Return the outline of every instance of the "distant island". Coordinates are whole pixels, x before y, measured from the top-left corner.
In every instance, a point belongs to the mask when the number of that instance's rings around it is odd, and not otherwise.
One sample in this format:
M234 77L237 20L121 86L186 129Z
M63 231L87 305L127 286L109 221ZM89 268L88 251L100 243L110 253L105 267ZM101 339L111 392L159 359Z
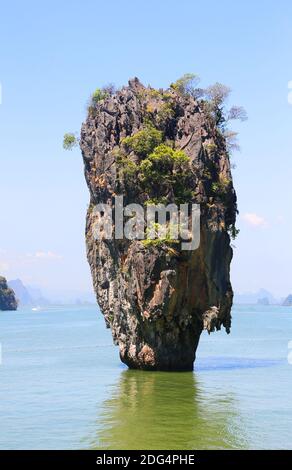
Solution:
M8 286L7 281L4 277L0 276L0 310L5 311L13 310L17 310L17 302L14 291Z
M256 304L264 306L271 305L281 304L281 300L275 298L273 294L267 290L263 288L262 288L255 292L253 292L235 293L234 298L234 303L237 304Z
M40 288L36 286L26 285L21 279L7 280L8 286L14 291L19 307L45 307L55 305L96 305L94 293L89 291L78 292L78 297L74 297L74 293L64 291L56 292L45 292L45 295Z
M263 298L258 299L257 304L259 305L266 306L270 305L270 302L268 298L267 297L263 297Z
M31 286L25 286L20 279L15 279L17 280L12 280L8 281L8 285L15 293L17 299L20 306L45 306L50 304L51 302L47 299L42 296L40 289L29 287Z
M292 306L292 294L288 295L287 297L282 304L284 306Z

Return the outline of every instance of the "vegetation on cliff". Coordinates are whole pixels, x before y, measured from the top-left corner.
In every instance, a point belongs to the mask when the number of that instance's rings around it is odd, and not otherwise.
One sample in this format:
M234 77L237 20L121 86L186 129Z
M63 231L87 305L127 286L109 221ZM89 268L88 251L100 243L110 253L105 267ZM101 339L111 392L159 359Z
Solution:
M196 105L205 116L212 131L212 139L207 139L204 143L204 150L210 157L206 163L201 179L204 183L206 192L207 204L213 205L214 200L220 201L227 206L232 183L231 176L219 171L216 162L216 156L223 148L229 161L232 150L239 150L237 139L237 133L229 129L229 121L237 119L243 121L248 119L244 108L238 106L226 107L226 102L231 90L225 85L217 83L204 89L198 87L200 79L198 75L187 73L169 86L168 90L140 87L136 95L143 111L141 118L142 127L132 134L121 138L118 144L113 150L117 164L117 191L135 192L135 194L143 195L143 202L147 204L158 204L194 202L197 196L190 172L191 168L190 157L180 148L176 148L174 136L176 132L175 125L180 112L178 103L182 98L186 104L192 99ZM109 85L102 88L97 88L91 96L88 109L89 115L93 118L106 103L117 91L113 85ZM72 150L79 142L79 138L74 133L68 133L64 135L63 147L67 150ZM234 221L230 220L221 224L234 240L239 232Z
M231 322L231 309L233 294L229 275L232 252L230 237L235 238L238 232L235 225L237 210L236 196L232 180L230 154L236 146L236 136L229 128L229 121L236 118L245 120L245 111L237 106L227 110L226 99L230 90L219 83L202 90L198 86L198 77L187 74L165 90L142 86L137 78L130 80L128 86L118 90L108 89L91 96L87 118L82 127L80 141L73 134L65 136L64 147L71 148L79 142L84 160L85 176L90 192L90 202L87 215L86 230L87 254L98 302L107 324L111 329L115 343L119 345L121 359L130 367L157 370L188 370L192 369L199 338L203 328L210 332L224 326L229 333ZM173 238L174 226L168 218L164 227L155 222L151 227L145 227L145 239L95 238L96 215L95 204L105 203L115 211L115 195L123 195L124 205L132 203L147 207L152 204L198 204L201 210L199 247L192 251L183 251L179 240ZM148 239L149 231L158 235L155 239Z

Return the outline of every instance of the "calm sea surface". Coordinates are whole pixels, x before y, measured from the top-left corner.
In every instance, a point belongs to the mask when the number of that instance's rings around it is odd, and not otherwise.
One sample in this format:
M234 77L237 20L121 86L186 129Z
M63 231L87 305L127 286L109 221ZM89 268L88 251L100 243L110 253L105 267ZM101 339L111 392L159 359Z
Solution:
M2 346L2 363L0 367L0 449L173 449L292 448L292 366L288 362L288 343L292 338L292 308L276 307L235 306L233 310L233 326L231 335L220 332L202 335L198 350L194 373L158 373L130 371L120 363L117 348L112 345L110 332L105 327L102 316L95 307L75 307L67 306L39 310L24 309L17 312L0 312L0 339Z

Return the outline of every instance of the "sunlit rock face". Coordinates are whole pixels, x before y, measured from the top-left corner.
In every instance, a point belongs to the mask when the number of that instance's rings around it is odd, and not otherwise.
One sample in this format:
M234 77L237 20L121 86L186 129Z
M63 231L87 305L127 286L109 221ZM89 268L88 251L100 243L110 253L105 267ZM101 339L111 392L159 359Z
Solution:
M204 328L210 332L224 326L229 333L231 321L230 313L233 295L229 274L232 255L229 232L234 225L236 214L236 197L232 182L229 158L224 137L207 111L202 101L196 101L192 96L182 95L171 89L164 91L144 87L137 79L129 80L129 85L97 102L89 110L88 116L82 127L80 144L83 156L86 180L90 193L90 203L87 214L86 233L87 254L98 303L104 316L106 325L111 328L114 341L119 347L121 360L131 368L151 370L192 370L200 335ZM115 211L115 195L124 195L124 204L138 203L144 206L147 201L161 198L165 204L178 201L180 194L185 202L200 204L201 215L200 228L200 243L198 249L186 251L181 249L181 244L161 243L148 245L139 240L117 239L96 239L95 232L96 214L95 205L99 203L109 204ZM122 144L124 139L150 127L160 131L164 144L181 151L187 156L187 171L184 166L183 180L188 192L181 188L181 194L168 182L167 175L162 171L161 181L154 181L146 186L140 171L141 162L148 157ZM125 165L132 161L132 171L125 172ZM176 170L171 169L174 180Z
M4 277L0 276L0 310L16 310L17 308L17 300L16 300L14 291L8 287L6 279Z

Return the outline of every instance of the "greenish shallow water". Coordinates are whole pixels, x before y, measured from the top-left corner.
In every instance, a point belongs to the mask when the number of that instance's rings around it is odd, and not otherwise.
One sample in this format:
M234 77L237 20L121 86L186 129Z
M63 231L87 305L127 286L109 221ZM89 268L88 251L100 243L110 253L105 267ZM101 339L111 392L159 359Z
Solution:
M112 346L110 332L106 330L101 316L94 307L67 307L51 308L35 312L28 309L17 312L0 312L0 339L2 346L2 363L0 370L0 449L72 449L76 448L107 449L198 449L283 448L292 449L292 410L291 406L292 366L287 362L288 341L292 339L292 308L274 307L235 306L233 310L233 324L231 336L219 331L211 335L203 334L198 349L194 373L168 373L129 371L119 362L118 349Z

